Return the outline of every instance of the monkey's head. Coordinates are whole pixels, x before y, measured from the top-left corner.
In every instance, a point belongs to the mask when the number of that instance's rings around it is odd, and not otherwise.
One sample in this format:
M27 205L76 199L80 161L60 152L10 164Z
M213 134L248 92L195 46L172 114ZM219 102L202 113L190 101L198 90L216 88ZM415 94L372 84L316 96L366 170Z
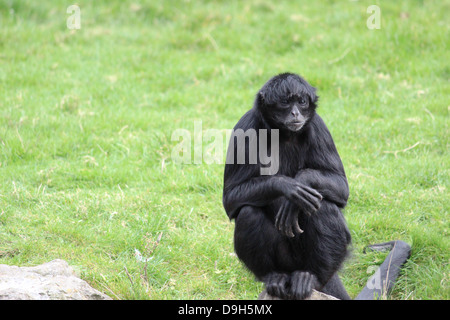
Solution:
M315 88L311 86L308 82L298 75L290 73L284 73L271 78L259 91L256 98L255 106L261 113L265 121L274 129L287 130L293 132L299 132L308 122L314 115L318 98Z

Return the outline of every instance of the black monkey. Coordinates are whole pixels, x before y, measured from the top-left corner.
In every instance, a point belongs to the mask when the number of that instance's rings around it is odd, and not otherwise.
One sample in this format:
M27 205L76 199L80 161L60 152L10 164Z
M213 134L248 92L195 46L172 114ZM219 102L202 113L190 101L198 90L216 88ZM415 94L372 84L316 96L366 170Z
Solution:
M300 76L290 73L284 73L271 78L257 93L254 105L237 123L230 141L224 175L223 204L228 217L235 220L234 244L237 255L259 280L264 282L268 293L283 299L303 299L316 289L342 299L350 299L337 273L347 255L351 237L341 210L346 206L349 190L344 168L330 133L322 119L316 112L318 97L314 88ZM267 134L267 149L277 164L270 174L262 174L261 169L267 167L260 153L262 132ZM245 161L238 160L244 151ZM252 148L252 140L256 139L257 143ZM239 140L238 133L245 137ZM239 146L244 141L245 147Z

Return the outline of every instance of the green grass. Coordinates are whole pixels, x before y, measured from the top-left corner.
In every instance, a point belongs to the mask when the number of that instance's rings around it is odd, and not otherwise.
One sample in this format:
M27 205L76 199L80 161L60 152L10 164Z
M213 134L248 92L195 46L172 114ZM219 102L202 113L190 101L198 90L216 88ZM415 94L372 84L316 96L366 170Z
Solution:
M0 235L0 263L31 266L59 258L67 260L88 283L116 299L254 299L262 288L235 258L232 244L233 224L228 221L221 203L223 165L217 164L176 164L170 154L178 141L171 141L172 132L182 127L193 133L194 121L202 121L203 130L232 128L242 114L251 107L255 93L270 76L285 71L298 72L319 89L320 105L318 112L328 125L343 160L350 183L351 195L345 213L353 238L353 255L342 271L343 280L352 297L356 296L370 275L367 269L382 262L386 254L362 254L363 246L400 238L412 245L412 255L389 299L449 299L449 129L449 100L450 86L448 1L295 1L287 2L241 1L129 1L81 1L81 30L68 30L66 25L68 1L5 1L0 2ZM381 30L368 30L366 7L376 3L381 9ZM152 259L145 263L136 259L135 250Z

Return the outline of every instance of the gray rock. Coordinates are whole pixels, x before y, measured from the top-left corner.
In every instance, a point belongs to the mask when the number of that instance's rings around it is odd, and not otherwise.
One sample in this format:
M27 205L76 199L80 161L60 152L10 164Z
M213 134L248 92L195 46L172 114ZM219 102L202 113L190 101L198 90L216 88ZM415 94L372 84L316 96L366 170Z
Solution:
M0 300L112 300L110 297L94 289L85 281L77 277L72 269L66 261L57 259L41 265L33 267L23 267L4 265L0 265Z

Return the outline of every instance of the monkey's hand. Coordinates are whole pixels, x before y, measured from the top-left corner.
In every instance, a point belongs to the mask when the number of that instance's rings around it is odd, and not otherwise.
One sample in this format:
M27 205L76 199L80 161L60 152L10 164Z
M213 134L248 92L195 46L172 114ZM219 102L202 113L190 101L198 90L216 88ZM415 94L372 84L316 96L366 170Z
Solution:
M303 233L303 231L300 227L298 221L299 212L299 208L289 200L285 200L281 206L276 216L275 223L275 227L284 235L291 238L296 236L294 235Z
M290 180L285 181L284 190L284 195L291 201L299 207L302 211L308 215L310 215L314 213L320 208L321 202L323 198L321 194L316 190L297 181L293 179L288 179Z

